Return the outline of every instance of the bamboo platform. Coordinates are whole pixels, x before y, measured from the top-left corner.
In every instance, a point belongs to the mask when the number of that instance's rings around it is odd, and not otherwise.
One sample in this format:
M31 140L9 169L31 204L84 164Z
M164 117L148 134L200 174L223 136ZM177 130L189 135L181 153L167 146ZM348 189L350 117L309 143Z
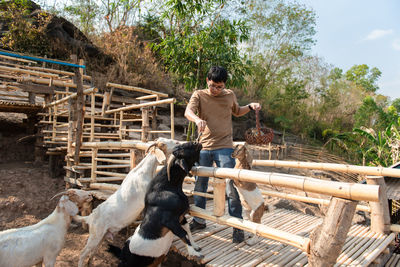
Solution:
M390 259L389 259L385 265L385 267L393 267L400 266L400 254L393 254Z
M387 194L389 199L398 200L400 200L400 178L396 178L386 177L385 180L387 187Z
M203 230L193 232L193 238L202 249L201 251L204 257L199 263L208 266L244 266L248 267L253 266L307 266L308 262L306 253L294 247L272 240L265 238L260 239L259 243L253 246L249 246L244 242L237 244L232 243L232 227L221 225L207 221L207 227ZM342 251L335 266L369 266L375 261L379 261L379 257L383 254L388 253L388 248L395 238L395 234L385 235L379 234L372 232L368 226L360 225L355 224L351 227ZM312 230L322 223L322 218L317 217L290 210L282 209L277 209L265 213L262 219L262 224L281 230L302 236L308 237ZM176 252L187 258L188 256L186 247L180 239L175 238L171 250ZM399 262L400 258L395 255L391 262ZM208 201L207 206L210 211L212 208L212 201ZM246 233L246 238L250 234Z

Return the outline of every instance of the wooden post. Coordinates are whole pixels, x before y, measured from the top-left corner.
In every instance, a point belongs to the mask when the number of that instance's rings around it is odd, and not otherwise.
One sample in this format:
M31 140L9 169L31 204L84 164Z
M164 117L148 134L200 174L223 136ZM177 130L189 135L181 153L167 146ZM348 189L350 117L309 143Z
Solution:
M136 167L136 153L135 149L130 149L130 168L131 170Z
M157 130L157 106L153 106L155 107L152 107L152 121L151 119L152 130ZM158 133L151 133L150 136L150 140L154 140L158 137L157 134ZM157 94L156 101L158 101L160 100L160 96L158 95Z
M123 138L122 129L123 131L123 111L120 111L119 122L119 137L121 141Z
M171 139L175 139L174 126L174 103L172 103L174 102L170 103L171 119Z
M54 141L56 137L57 123L57 114L58 108L57 110L57 105L54 105L53 109L52 109L54 113L53 114L52 135L52 140ZM56 95L56 100L58 100L58 95ZM51 110L51 109L52 108L48 109Z
M35 104L35 100L36 94L31 92L30 92L28 94L28 100L30 104Z
M357 204L357 201L348 200L339 198L333 197L331 201L326 215L322 224L315 229L311 234L310 255L309 253L308 260L309 266L314 267L324 267L333 266L336 262L337 258L340 254L350 228Z
M142 128L141 141L143 142L147 142L147 138L148 132L150 126L149 119L149 112L148 107L144 107L140 110L142 110Z
M390 217L386 185L383 176L366 176L367 184L374 185L379 185L380 187L379 202L370 202L371 212L371 230L378 233L386 234L390 233Z
M107 111L108 102L109 104L110 93L109 91L105 91L103 97L102 110L101 115L104 116L106 109Z
M94 130L95 118L94 120L95 112L95 95L94 91L91 95L91 124L90 137L90 141L93 142L94 140Z
M78 166L80 158L79 157L82 140L82 136L84 119L85 108L84 104L83 85L83 69L81 68L75 68L76 85L77 89L77 94L76 107L75 107L77 114L76 126L75 141L75 142L74 164ZM82 58L79 62L80 66L84 64ZM74 60L76 63L76 56L73 55Z
M91 181L92 183L96 182L96 176L97 166L97 162L96 157L97 159L98 148L92 148L91 150L92 154L92 158L91 171Z
M67 155L68 157L72 156L73 153L72 148L73 139L74 129L74 125L75 113L74 111L75 99L70 98L68 101L69 105L68 106L68 129L67 148ZM66 165L69 167L71 166Z
M225 196L226 180L224 179L214 178L213 188L214 190L214 196L213 200L214 206L213 215L216 216L223 216L225 213Z

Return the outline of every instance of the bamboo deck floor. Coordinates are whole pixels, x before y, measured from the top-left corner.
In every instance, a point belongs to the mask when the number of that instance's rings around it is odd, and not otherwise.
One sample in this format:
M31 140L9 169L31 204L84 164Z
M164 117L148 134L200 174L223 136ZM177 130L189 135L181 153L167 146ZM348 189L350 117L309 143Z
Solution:
M232 244L232 227L221 225L207 221L207 227L203 230L193 232L193 238L202 249L202 253L204 257L199 263L214 267L221 266L307 266L308 261L306 253L294 247L270 239L262 238L255 246L249 246L244 242L237 244ZM393 241L395 236L393 233L389 235L380 235L370 231L369 227L361 225L353 225L350 230L341 254L338 258L336 266L369 266ZM308 236L313 229L322 223L322 219L311 215L307 215L299 212L283 209L276 209L272 211L265 213L262 219L262 223L268 226L302 236ZM171 249L183 256L188 257L187 251L186 247L181 240L176 238L173 243ZM212 201L208 201L207 207L212 207Z
M387 197L390 199L396 200L400 200L400 178L396 178L386 177L385 179L387 190Z
M397 254L392 254L391 258L389 259L385 265L385 267L393 267L400 266L400 254L399 254L395 253Z

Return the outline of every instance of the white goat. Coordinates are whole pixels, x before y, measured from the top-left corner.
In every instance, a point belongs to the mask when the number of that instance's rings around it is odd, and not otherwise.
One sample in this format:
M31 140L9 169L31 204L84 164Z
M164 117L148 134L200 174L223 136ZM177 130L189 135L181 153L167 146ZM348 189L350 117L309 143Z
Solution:
M260 190L255 183L236 180L234 180L234 184L238 191L239 195L246 217L253 222L257 223L261 223L261 219L263 215L265 208L264 199ZM232 153L232 157L236 159L235 169L251 169L251 164L252 160L251 156L248 152L246 145L237 145ZM258 243L259 236L253 235L253 237L245 241L249 245L253 245Z
M89 226L89 237L85 247L80 255L78 266L81 267L86 265L86 257L90 260L97 248L106 236L111 236L133 222L140 214L144 207L144 200L147 186L154 177L158 163L163 163L171 152L178 142L170 139L159 138L146 151L147 155L134 169L130 171L117 191L109 197L106 201L102 203L88 216L84 217L80 216L76 216L74 220L80 222L86 222Z
M63 247L66 233L71 221L71 216L75 216L84 202L93 200L91 195L87 192L81 190L71 189L56 195L64 194L59 201L55 210L46 218L34 225L16 229L11 229L0 232L0 267L22 267L35 265L42 266L42 262L47 267L55 265L56 258Z

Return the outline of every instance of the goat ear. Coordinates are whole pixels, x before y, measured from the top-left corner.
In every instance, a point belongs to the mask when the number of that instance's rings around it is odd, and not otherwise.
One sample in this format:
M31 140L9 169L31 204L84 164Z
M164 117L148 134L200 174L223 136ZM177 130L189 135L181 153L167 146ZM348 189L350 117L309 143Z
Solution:
M156 148L154 152L154 153L159 164L164 164L166 160L166 157L164 153L161 149Z
M69 216L74 216L78 214L79 210L75 203L74 203L71 201L66 197L60 200L60 208L65 210L67 214L71 215Z

